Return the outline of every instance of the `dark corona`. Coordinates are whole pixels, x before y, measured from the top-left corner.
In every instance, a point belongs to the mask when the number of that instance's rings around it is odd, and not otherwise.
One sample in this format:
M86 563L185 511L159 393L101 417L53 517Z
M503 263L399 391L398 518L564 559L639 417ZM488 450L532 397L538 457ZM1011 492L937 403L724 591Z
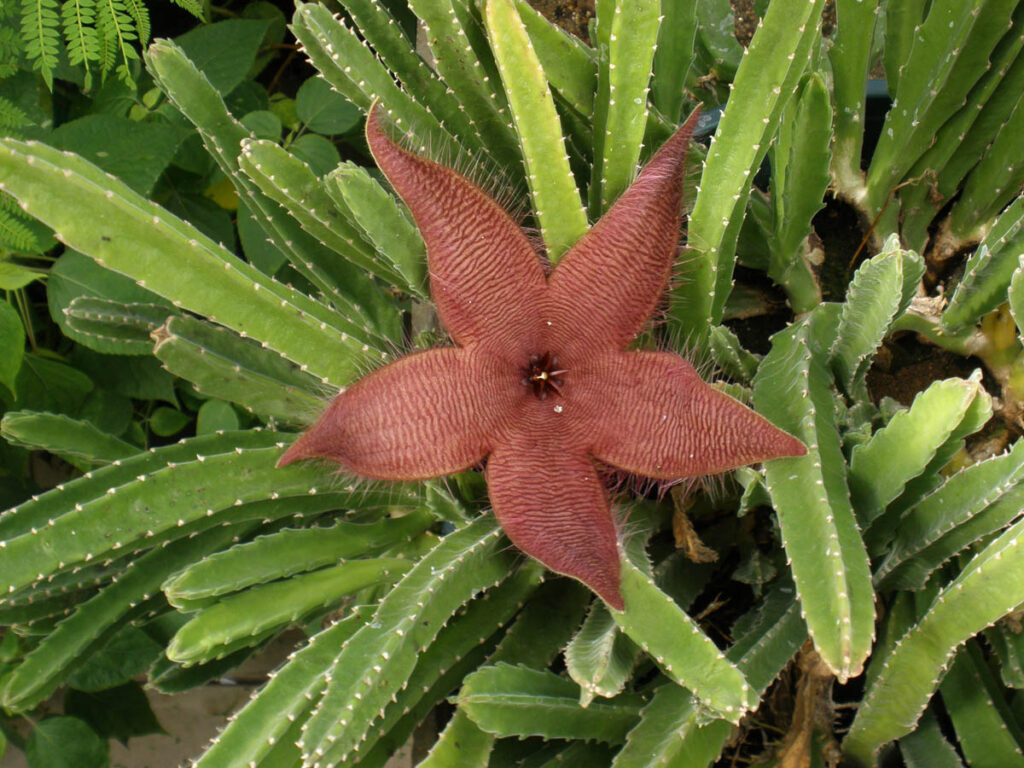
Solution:
M529 365L521 382L525 385L531 387L535 396L542 400L546 399L550 390L561 395L561 376L567 370L557 368L559 359L548 351L542 355L532 355L529 360Z

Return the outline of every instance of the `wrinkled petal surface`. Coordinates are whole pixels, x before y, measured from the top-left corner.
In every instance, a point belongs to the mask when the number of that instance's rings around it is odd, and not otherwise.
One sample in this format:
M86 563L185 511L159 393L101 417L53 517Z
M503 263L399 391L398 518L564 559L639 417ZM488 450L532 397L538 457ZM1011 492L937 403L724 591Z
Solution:
M509 409L507 398L521 394L506 370L476 359L459 348L440 348L412 354L373 372L336 397L316 425L287 450L280 462L280 466L302 458L320 458L333 460L352 472L371 478L406 481L435 477L461 471L481 462L489 450L495 419Z
M367 140L378 164L410 210L427 246L431 294L446 329L459 345L477 344L495 353L529 355L537 345L541 300L547 284L539 257L520 228L497 203L474 184L454 171L401 149L385 136L380 124L380 108L374 108L367 122Z
M705 383L688 362L673 354L654 352L624 352L602 360L594 359L593 370L579 375L592 389L583 396L600 404L596 409L602 416L594 426L595 441L592 448L594 456L604 462L637 474L658 479L669 479L718 473L737 467L785 456L803 455L807 450L800 441L779 429L748 407Z
M579 579L617 610L623 609L620 587L620 570L616 530L604 487L593 462L575 443L559 432L544 431L543 419L527 419L520 430L492 452L487 464L487 477L490 499L500 524L515 546L552 570Z
M662 146L629 188L587 234L572 247L551 275L549 298L557 348L564 350L595 347L620 348L630 343L648 321L664 293L679 246L683 175L688 145L697 118L695 114Z

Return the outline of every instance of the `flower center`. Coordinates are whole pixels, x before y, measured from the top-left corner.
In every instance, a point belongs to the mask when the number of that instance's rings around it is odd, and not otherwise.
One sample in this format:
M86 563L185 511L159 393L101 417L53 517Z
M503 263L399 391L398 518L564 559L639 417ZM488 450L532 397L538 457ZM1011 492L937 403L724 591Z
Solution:
M549 391L553 391L557 394L561 394L561 375L567 372L563 369L558 369L558 358L549 353L530 355L528 366L524 370L523 385L530 387L537 398L543 401L548 395Z

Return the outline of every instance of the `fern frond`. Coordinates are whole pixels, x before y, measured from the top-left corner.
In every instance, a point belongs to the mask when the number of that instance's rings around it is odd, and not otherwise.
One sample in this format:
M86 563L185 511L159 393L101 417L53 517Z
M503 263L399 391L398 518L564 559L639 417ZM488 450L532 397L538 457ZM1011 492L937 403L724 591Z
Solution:
M7 133L12 133L17 129L29 124L32 122L21 108L7 98L0 96L0 132Z
M74 65L81 64L85 70L88 81L90 70L90 63L98 63L100 59L100 49L95 22L95 0L65 0L62 9L63 29L70 63Z
M21 46L16 24L5 24L5 20L0 17L0 80L11 76L18 71Z
M171 0L172 3L184 9L201 21L206 21L203 4L197 0Z
M131 62L139 59L139 55L132 44L138 37L132 17L128 13L123 0L101 0L97 3L96 24L98 37L101 42L100 53L102 60L104 75L112 69L116 71L118 77L128 85L132 85L134 81L130 69ZM148 33L148 15L147 17L147 35Z
M141 0L125 0L125 6L127 14L132 18L140 46L144 46L148 43L150 34L150 25L148 9Z
M36 236L24 222L24 215L8 195L0 193L0 246L13 251L28 253L40 253L41 246Z
M32 62L33 69L40 71L49 89L53 89L53 73L56 66L60 40L58 7L56 0L22 0L22 13L21 38L27 60Z

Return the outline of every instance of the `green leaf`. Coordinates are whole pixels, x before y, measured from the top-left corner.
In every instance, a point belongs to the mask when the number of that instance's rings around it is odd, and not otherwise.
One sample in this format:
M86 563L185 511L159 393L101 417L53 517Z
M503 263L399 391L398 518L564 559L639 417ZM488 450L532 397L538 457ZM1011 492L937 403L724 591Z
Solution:
M177 403L173 378L160 364L159 360L153 357L114 355L102 354L83 347L79 347L72 351L71 359L79 369L86 373L97 386L129 398L149 400L158 400L173 404Z
M248 136L244 128L229 114L221 96L179 47L167 41L152 44L146 54L147 65L168 97L198 128L208 151L256 215L256 220L276 247L287 256L293 268L323 293L337 311L333 311L297 291L288 291L294 298L278 304L278 311L296 300L309 303L303 312L311 320L318 317L320 330L335 329L333 346L351 346L362 351L393 345L401 336L398 310L370 277L302 230L299 224L264 195L239 171L239 146ZM323 138L308 133L305 142L332 155L329 164L337 163L336 150ZM281 291L273 281L259 280L264 284L253 291L265 289L272 295ZM204 313L213 320L215 310ZM252 304L251 297L242 304ZM232 325L219 318L224 325Z
M411 132L417 141L440 151L457 152L458 143L433 114L426 109L395 83L393 76L349 25L333 16L330 10L318 3L297 3L292 26L292 30L312 62L332 86L366 113L375 100L379 100L389 116L402 131ZM448 58L436 57L437 66L449 66Z
M307 164L317 176L325 175L337 167L340 161L340 156L336 147L328 140L322 136L314 134L305 134L294 141L289 147L295 156Z
M296 94L296 107L299 118L305 123L310 130L327 135L344 134L354 128L362 119L362 113L356 106L335 90L321 77L312 77L304 82Z
M899 740L900 754L908 768L963 768L963 763L953 746L945 738L937 719L931 710L927 710L911 733Z
M867 400L866 374L875 352L891 328L893 320L907 307L924 269L923 261L917 254L900 249L897 235L891 235L880 253L859 267L848 289L835 339L831 348L832 363L836 370L838 380L847 393L863 400Z
M175 41L222 95L227 95L245 78L253 64L260 45L268 28L269 20L232 19L212 24L201 26L177 37Z
M10 405L13 409L40 411L48 411L67 414L76 414L86 397L93 388L93 382L84 373L64 363L32 353L25 353L15 384L18 394ZM0 400L4 396L0 392Z
M64 711L85 721L103 738L117 738L124 745L131 737L164 732L156 717L140 684L130 682L113 688L92 692L88 692L72 689L67 692L64 701Z
M162 652L162 647L140 629L129 624L123 627L106 642L83 660L66 681L71 687L83 692L96 692L124 684L143 672Z
M503 737L541 736L546 739L572 739L595 740L612 744L622 743L637 719L642 700L637 694L623 695L611 700L597 700L585 709L579 703L580 689L576 684L549 671L500 663L495 666L483 667L467 677L458 695L458 704L482 730Z
M771 200L774 239L768 273L774 281L785 288L796 315L809 311L821 301L820 288L809 260L811 247L806 237L812 233L812 219L824 206L824 198L830 179L829 170L831 130L833 115L826 86L820 74L811 72L801 79L798 91L784 108L777 135L769 154L771 169Z
M984 539L987 535L1004 527L1019 514L1024 496L1024 487L1018 486L1024 475L1024 441L1017 441L1007 453L970 465L951 477L902 516L892 545L875 572L875 580L886 587L901 589L921 589L934 569L961 550Z
M0 382L17 397L16 383L24 355L25 334L19 313L8 301L0 301Z
M126 624L138 607L158 591L159 585L169 574L179 570L193 560L225 545L235 536L244 535L260 524L257 519L225 525L217 525L199 533L194 525L191 531L195 536L186 535L163 546L158 546L131 562L97 593L75 607L74 611L60 622L22 661L6 679L3 691L3 706L10 711L25 711L33 708L50 695L69 675L78 661L99 643L104 642Z
M684 0L668 0L661 4L662 19L653 63L652 100L657 109L672 123L678 123L682 117L682 108L685 97L685 80L694 58L694 46L697 27L696 9L701 4Z
M121 179L130 187L144 196L149 196L162 172L169 164L187 133L167 123L150 121L142 122L109 114L92 114L65 123L53 131L49 140L55 147L78 154Z
M239 765L257 764L270 750L273 743L285 733L291 720L299 718L308 709L309 703L319 698L326 684L324 673L332 664L339 651L352 636L369 619L370 608L361 607L315 635L269 681L228 724L226 728L196 763L196 768L228 768Z
M592 115L596 85L595 52L576 37L550 21L525 0L516 0L516 7L540 64L549 83L580 115L587 116Z
M219 431L237 430L240 426L238 414L230 403L217 399L211 399L204 403L200 408L197 414L196 435L210 434Z
M1020 760L1024 740L1020 725L1007 703L1005 691L998 683L977 641L970 641L958 654L940 686L943 701L957 734L957 739L969 765L975 767L1012 765Z
M26 746L26 757L30 768L107 768L109 757L108 745L83 721L74 717L60 716L48 718L36 724L29 736Z
M36 280L41 279L44 273L40 271L23 267L8 261L0 261L0 290L14 291L22 288Z
M162 406L155 409L150 417L149 428L156 435L163 437L168 437L176 434L192 421L191 416L174 408Z

